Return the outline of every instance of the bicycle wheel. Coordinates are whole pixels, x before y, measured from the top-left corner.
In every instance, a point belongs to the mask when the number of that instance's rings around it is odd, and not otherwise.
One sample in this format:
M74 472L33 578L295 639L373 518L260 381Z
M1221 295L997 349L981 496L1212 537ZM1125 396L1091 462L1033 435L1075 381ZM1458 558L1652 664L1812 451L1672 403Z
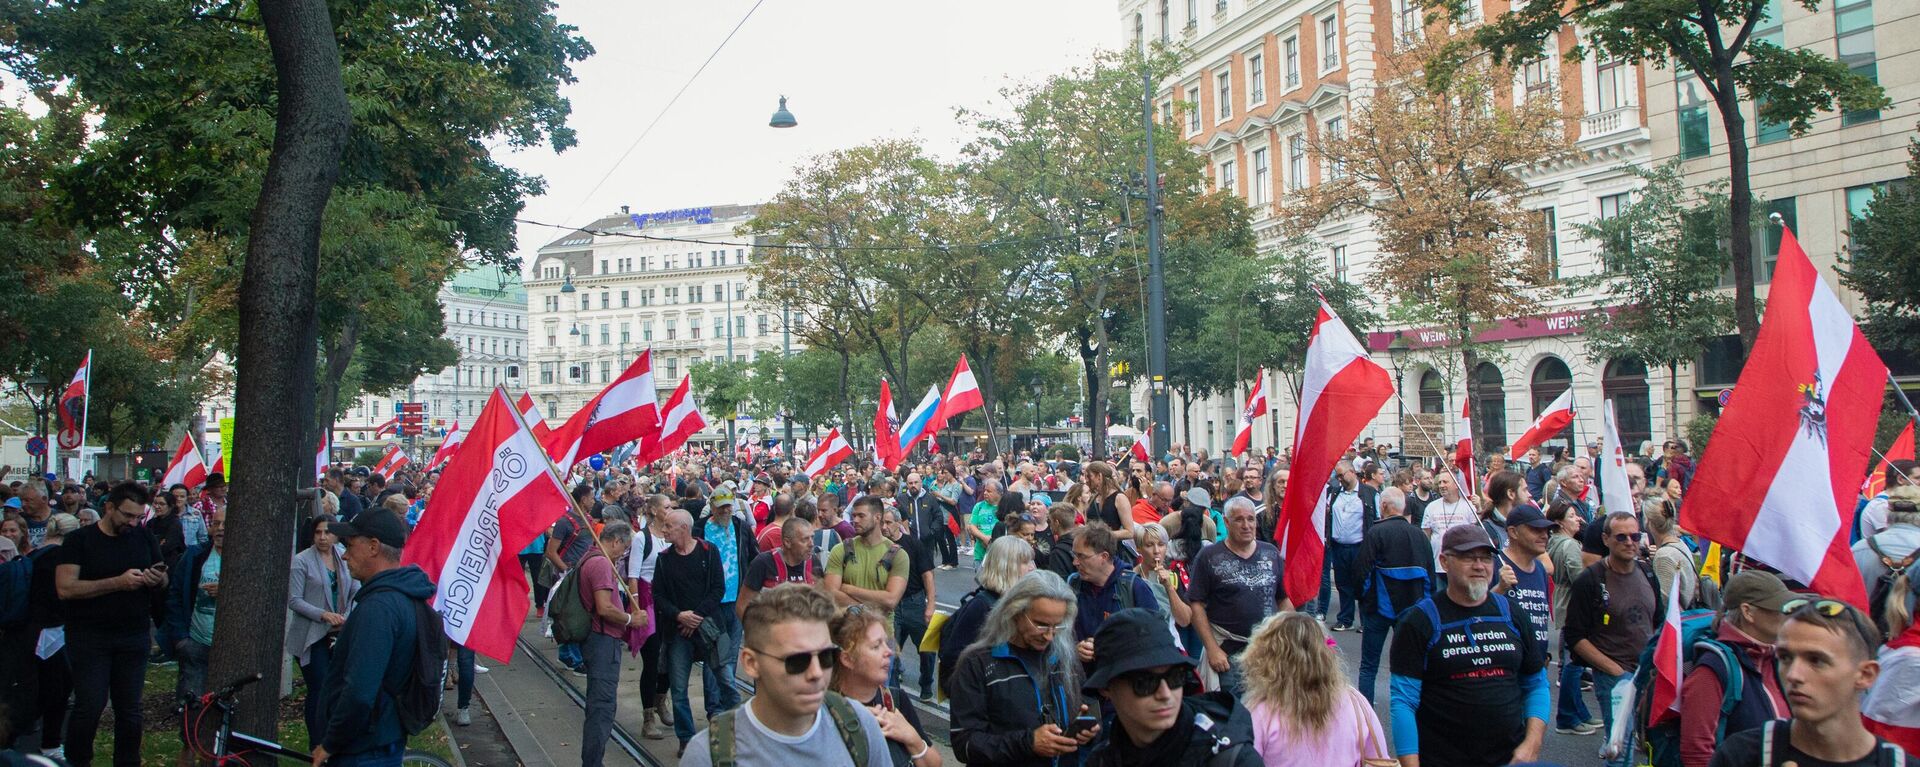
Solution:
M409 750L404 753L401 761L402 765L413 765L417 767L453 767L450 763L430 753L413 750Z

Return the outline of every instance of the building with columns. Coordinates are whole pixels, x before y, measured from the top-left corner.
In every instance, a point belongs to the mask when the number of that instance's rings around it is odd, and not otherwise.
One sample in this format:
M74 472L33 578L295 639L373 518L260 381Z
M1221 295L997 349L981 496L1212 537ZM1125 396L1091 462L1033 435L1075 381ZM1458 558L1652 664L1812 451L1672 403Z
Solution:
M1380 56L1425 27L1419 0L1120 0L1123 43L1155 40L1185 47L1191 55L1156 97L1158 125L1178 131L1208 162L1212 183L1240 195L1254 208L1254 229L1263 249L1283 246L1278 214L1297 192L1320 182L1322 169L1309 148L1316 135L1345 130L1351 99L1369 91ZM1896 106L1876 116L1822 114L1809 135L1792 139L1778 126L1754 127L1754 186L1771 211L1783 212L1829 280L1845 246L1845 224L1886 181L1905 176L1906 149L1920 97L1920 7L1878 0L1843 0L1811 13L1796 4L1769 0L1783 22L1761 29L1762 38L1839 57L1859 71L1876 71ZM1574 226L1618 214L1642 185L1630 171L1681 157L1689 183L1705 184L1726 178L1726 155L1717 116L1696 85L1662 70L1589 56L1575 63L1556 56L1515 73L1513 99L1553 98L1568 114L1577 153L1566 161L1524 172L1530 191L1525 201L1550 232L1547 257L1556 278L1596 274L1600 268L1597 245L1578 234ZM1481 339L1498 342L1498 352L1471 371L1480 395L1472 405L1479 446L1502 447L1559 394L1572 387L1578 416L1560 445L1597 439L1602 400L1613 399L1624 442L1631 448L1678 432L1738 376L1738 340L1724 337L1670 383L1665 369L1650 370L1635 359L1594 359L1580 338L1581 319L1600 307L1594 294L1554 292L1533 316L1509 319ZM1402 401L1389 404L1364 434L1392 444L1419 444L1419 431L1443 424L1439 441L1451 442L1467 383L1426 361L1420 349L1438 344L1438 329L1390 327L1363 338L1396 380ZM1392 267L1367 219L1358 216L1322 224L1310 241L1336 279L1360 282L1371 270ZM1187 404L1174 395L1172 437L1218 456L1232 442L1246 388ZM1296 407L1286 375L1269 374L1270 414L1257 423L1254 449L1290 445ZM1469 18L1508 10L1504 0L1481 0ZM1580 33L1569 27L1558 34L1559 52L1572 51ZM1777 235L1761 241L1756 257L1770 262L1779 244ZM1145 386L1135 386L1132 412L1147 413ZM1669 418L1669 383L1678 389L1677 418ZM1390 354L1396 339L1413 352Z

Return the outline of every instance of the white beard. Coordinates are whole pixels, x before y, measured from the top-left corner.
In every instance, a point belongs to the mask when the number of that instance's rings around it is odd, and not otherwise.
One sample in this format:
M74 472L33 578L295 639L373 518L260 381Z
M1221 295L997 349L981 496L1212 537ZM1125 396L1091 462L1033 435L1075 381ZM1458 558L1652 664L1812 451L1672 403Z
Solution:
M1483 583L1469 583L1467 586L1471 600L1477 602L1484 600L1488 596L1490 589L1490 584L1482 582Z

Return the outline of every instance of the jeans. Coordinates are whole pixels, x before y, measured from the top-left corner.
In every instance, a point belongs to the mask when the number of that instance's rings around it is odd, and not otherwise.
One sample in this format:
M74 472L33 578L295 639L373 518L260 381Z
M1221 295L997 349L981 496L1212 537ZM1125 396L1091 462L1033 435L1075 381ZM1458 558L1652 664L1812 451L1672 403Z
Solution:
M1225 672L1218 674L1219 682L1219 690L1231 693L1237 698L1243 694L1243 669L1239 655L1240 650L1230 651L1230 660L1229 669Z
M920 690L927 695L931 694L934 677L933 669L935 657L934 653L920 651L917 645L928 629L928 622L925 618L927 595L922 591L911 596L904 597L897 606L894 614L895 632L900 648L895 657L889 683L890 687L902 688L904 676L902 658L910 649L918 659Z
M741 703L739 689L735 684L735 670L739 649L743 641L743 627L738 618L735 602L723 602L715 615L709 619L717 621L723 635L727 637L727 647L719 668L708 668L703 664L702 679L706 692L704 702L709 718L717 713L735 708ZM676 724L679 712L676 708Z
M587 670L586 709L581 746L581 767L600 767L612 732L617 706L617 694L621 665L620 654L625 642L597 631L589 634L583 645Z
M353 754L331 756L327 763L328 767L400 767L405 748L405 742L398 742L384 746L378 746Z
M1569 729L1590 719L1592 715L1586 704L1581 688L1584 667L1572 654L1563 648L1556 712L1556 727L1564 729Z
M457 670L457 708L464 709L469 707L473 694L476 678L476 657L474 651L466 647L454 644Z
M177 642L174 653L178 663L178 674L175 693L186 706L186 712L197 712L198 699L206 690L206 681L211 647L188 637Z
M1612 702L1612 692L1616 685L1625 684L1630 686L1632 682L1632 671L1620 676L1613 676L1594 670L1594 691L1597 699L1602 708L1602 716L1605 729L1602 734L1611 733L1614 722L1614 712ZM1610 767L1627 767L1633 754L1631 749L1627 749L1617 757L1603 762Z
M695 661L693 641L679 634L677 630L671 632L666 646L668 684L672 699L675 734L680 744L685 745L696 732L692 718L689 687L692 666ZM705 706L709 719L720 712L739 706L739 690L731 683L732 661L722 670L729 684L718 685L703 676ZM737 656L737 649L730 646L720 650L722 655L731 658Z
M920 539L923 546L933 555L939 557L942 564L950 567L957 566L958 560L958 552L953 533L942 523L923 533Z
M1376 609L1367 608L1360 611L1362 634L1362 650L1356 685L1369 704L1374 702L1376 680L1383 648L1394 624L1393 619L1380 615Z
M0 749L13 748L13 741L32 730L34 722L39 718L40 680L36 650L39 631L25 625L14 629L0 630L0 694L0 701L6 713L6 721L0 721Z
M64 648L52 656L39 661L39 709L41 718L40 747L44 750L60 747L63 742L72 689L72 677L68 652Z
M562 665L570 669L577 669L581 667L583 662L581 645L576 643L559 643L557 649L557 658Z
M319 720L318 713L321 691L330 667L334 636L328 635L308 648L308 663L300 667L306 692L303 708L303 717L307 725L309 733L324 733L326 723Z
M518 559L527 576L531 589L532 604L537 609L544 609L549 589L542 588L540 582L540 576L545 565L545 558L543 553L519 554Z
M1331 572L1331 578L1323 577L1317 613L1332 614L1331 588L1337 585L1340 597L1340 606L1337 615L1329 622L1334 625L1353 626L1355 618L1355 610L1359 600L1360 584L1353 566L1359 548L1359 544L1346 544L1330 541L1326 545L1326 556L1328 568Z
M150 646L149 631L115 632L81 628L69 625L66 631L69 662L72 670L74 704L65 740L69 763L78 767L88 767L92 764L97 730L109 699L115 709L113 767L138 767L140 760L143 718L141 697Z

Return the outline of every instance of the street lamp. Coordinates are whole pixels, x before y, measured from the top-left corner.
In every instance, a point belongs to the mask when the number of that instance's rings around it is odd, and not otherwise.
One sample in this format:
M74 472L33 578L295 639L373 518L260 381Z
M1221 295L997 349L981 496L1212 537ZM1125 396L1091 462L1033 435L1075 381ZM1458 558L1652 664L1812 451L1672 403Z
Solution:
M769 126L775 128L791 128L797 126L797 121L792 113L787 108L787 99L783 94L779 99L779 106L770 119Z
M1398 420L1397 426L1401 450L1404 455L1407 448L1404 429L1405 413L1403 390L1402 365L1413 350L1404 335L1404 331L1396 331L1394 338L1388 346L1389 357L1395 373L1395 384Z
M40 440L43 447L40 455L36 457L36 476L44 476L48 465L47 460L49 451L46 447L49 406L48 380L42 375L36 374L23 382L36 417L36 435Z
M1034 439L1032 447L1033 452L1037 454L1039 450L1040 431L1039 420L1039 401L1044 389L1044 383L1036 376L1029 380L1029 387L1033 395L1033 415Z

